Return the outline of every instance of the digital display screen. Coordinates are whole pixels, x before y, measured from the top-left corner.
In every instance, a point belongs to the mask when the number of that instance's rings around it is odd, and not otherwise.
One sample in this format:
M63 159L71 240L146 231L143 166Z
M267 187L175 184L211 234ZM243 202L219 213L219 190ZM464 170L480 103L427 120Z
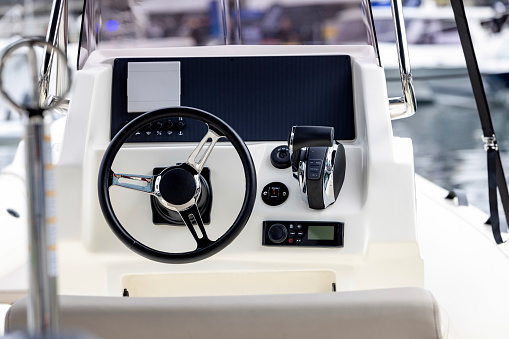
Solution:
M332 226L308 226L308 239L311 240L334 240L334 226L330 225Z

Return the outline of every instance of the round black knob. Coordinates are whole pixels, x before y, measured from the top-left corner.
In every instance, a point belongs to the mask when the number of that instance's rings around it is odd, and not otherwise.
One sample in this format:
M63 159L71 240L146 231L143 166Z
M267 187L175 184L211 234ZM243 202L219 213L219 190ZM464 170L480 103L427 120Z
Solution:
M163 122L158 121L156 124L156 128L159 129L161 129L163 126Z
M184 129L184 128L186 124L184 121L180 120L176 123L176 126L177 130L181 130Z
M270 156L271 164L275 167L279 169L284 169L290 167L291 164L290 159L290 153L289 149L287 145L282 145L273 149Z
M148 123L144 126L146 130L147 129L151 129L153 126L153 122L150 122Z
M274 224L269 228L268 232L268 236L271 242L279 244L286 240L288 233L288 232L285 226L281 224Z

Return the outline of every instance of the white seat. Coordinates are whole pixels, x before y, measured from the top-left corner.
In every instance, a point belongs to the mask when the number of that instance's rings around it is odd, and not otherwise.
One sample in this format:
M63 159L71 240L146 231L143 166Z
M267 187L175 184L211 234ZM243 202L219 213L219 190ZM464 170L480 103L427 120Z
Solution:
M254 338L276 338L315 339L319 338L378 339L441 339L438 309L436 302L430 292L417 288L398 288L392 289L313 294L246 296L157 298L60 296L61 317L60 321L63 329L85 331L103 338L219 338L223 339ZM26 329L26 298L15 302L6 318L6 333Z

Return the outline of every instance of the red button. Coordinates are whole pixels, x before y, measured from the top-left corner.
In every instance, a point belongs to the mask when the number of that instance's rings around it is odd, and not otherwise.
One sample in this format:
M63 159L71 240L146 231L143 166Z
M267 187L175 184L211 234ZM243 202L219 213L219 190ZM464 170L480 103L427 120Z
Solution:
M289 243L293 243L294 239L292 238L291 237L288 241Z

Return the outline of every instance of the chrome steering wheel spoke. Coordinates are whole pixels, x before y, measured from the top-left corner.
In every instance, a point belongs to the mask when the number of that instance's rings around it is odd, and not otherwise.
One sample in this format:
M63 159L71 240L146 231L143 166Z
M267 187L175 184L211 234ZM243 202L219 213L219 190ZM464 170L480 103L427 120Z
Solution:
M200 174L211 152L218 140L225 136L219 134L213 130L209 127L208 131L186 161L186 163L190 166L199 174ZM208 142L208 146L199 160L197 160L198 156L202 153L202 151L207 144Z
M153 184L157 176L151 176L130 174L116 173L111 170L111 186L118 186L139 191L146 193L153 194ZM130 183L121 182L122 179L127 180L137 181L145 183L145 185L129 184Z
M182 219L190 231L194 238L197 244L198 249L204 248L213 243L208 237L203 223L201 215L198 208L196 204L193 204L192 206L184 210L178 211Z

